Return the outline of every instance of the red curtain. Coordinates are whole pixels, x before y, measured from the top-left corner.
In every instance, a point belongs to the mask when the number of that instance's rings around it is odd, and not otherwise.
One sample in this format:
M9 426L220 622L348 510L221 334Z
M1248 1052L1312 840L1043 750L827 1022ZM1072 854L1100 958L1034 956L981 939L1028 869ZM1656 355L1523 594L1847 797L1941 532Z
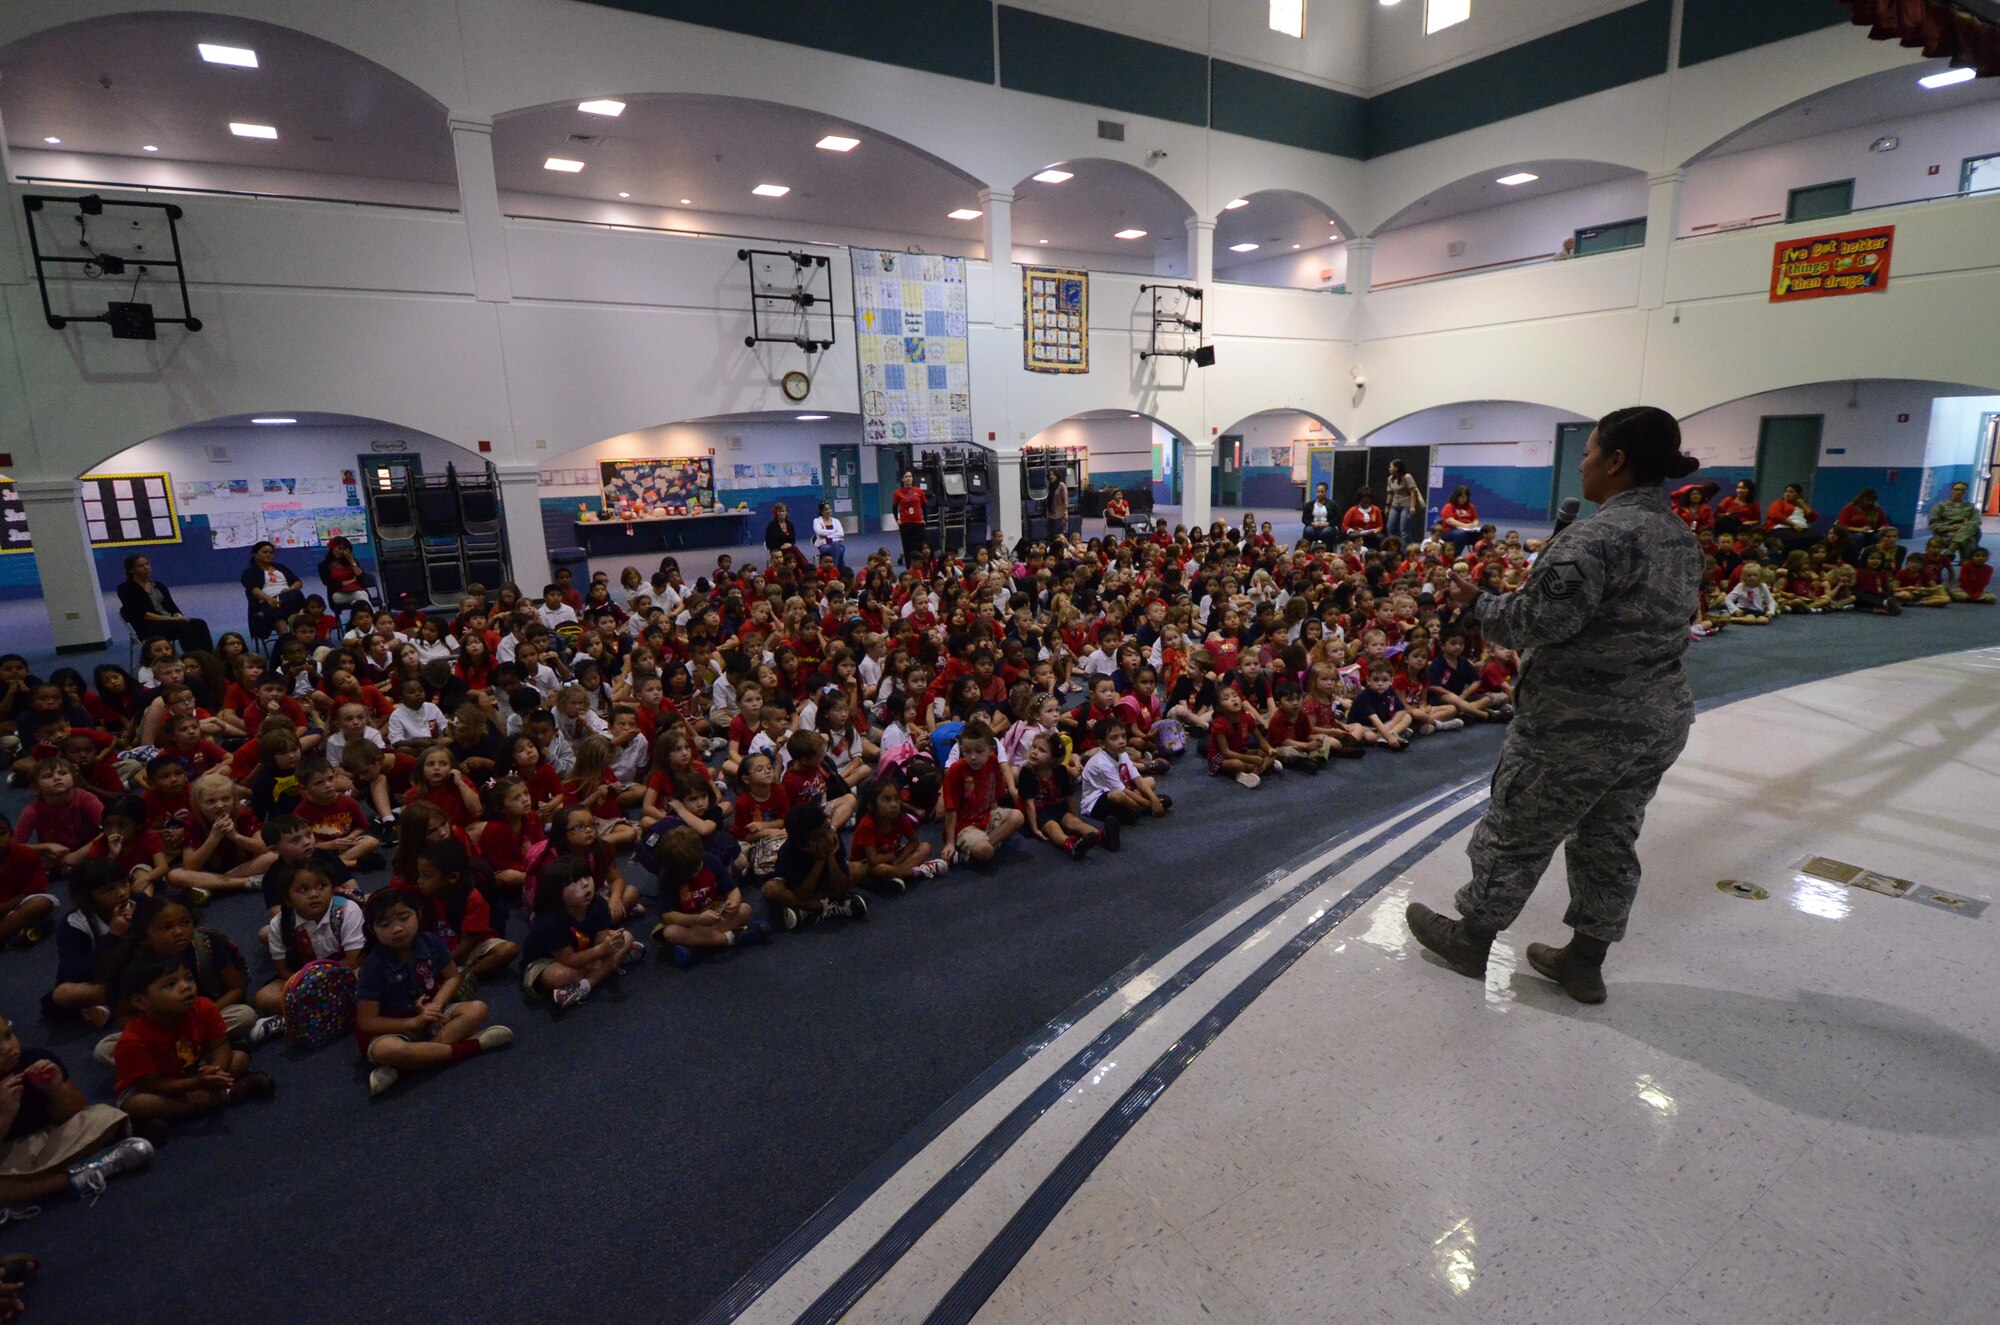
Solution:
M1841 0L1854 14L1854 23L1869 27L1872 40L1896 40L1906 47L1921 48L1926 56L1949 59L1953 65L1974 68L1982 76L2000 77L2000 26L1943 0Z

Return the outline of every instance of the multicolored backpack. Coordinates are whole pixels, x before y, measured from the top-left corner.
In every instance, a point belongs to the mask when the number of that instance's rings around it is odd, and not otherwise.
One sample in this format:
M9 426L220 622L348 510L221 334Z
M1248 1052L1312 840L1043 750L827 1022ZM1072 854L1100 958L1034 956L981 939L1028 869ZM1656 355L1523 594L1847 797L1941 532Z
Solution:
M356 1013L356 974L344 962L322 959L310 962L291 976L284 987L282 1012L287 1036L302 1049L317 1049L352 1031Z
M1152 724L1151 733L1162 753L1169 756L1177 756L1184 752L1187 746L1188 736L1186 728L1180 721L1172 719L1161 719Z

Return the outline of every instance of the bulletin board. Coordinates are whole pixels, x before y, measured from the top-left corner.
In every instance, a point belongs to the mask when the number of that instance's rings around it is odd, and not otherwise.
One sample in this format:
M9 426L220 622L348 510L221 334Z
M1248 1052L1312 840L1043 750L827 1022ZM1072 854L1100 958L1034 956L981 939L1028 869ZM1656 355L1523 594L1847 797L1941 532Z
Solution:
M931 254L910 254L853 248L854 306L864 441L875 446L919 442L971 444L973 438L970 397L965 259Z
M0 555L33 552L33 547L26 511L12 479L0 479Z
M682 457L608 460L599 463L604 508L608 513L626 504L649 508L662 505L709 508L717 506L713 464L711 457Z
M92 547L110 547L181 542L169 474L164 473L87 475L79 483L88 536Z
M355 470L346 468L333 474L183 480L169 484L183 514L207 518L212 549L248 548L267 540L281 548L319 547L340 535L359 545L369 542L368 525Z
M1025 370L1033 372L1077 374L1089 372L1088 275L1084 271L1028 266L1023 268L1023 341Z

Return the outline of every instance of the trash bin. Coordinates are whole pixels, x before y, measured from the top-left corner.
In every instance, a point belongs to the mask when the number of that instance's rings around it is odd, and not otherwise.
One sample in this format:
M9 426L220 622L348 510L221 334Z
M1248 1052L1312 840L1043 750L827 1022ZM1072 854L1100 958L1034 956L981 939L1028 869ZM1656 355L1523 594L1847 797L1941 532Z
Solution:
M554 580L557 571L566 568L571 570L574 581L580 585L587 584L590 577L588 552L583 547L560 547L549 549L550 580Z

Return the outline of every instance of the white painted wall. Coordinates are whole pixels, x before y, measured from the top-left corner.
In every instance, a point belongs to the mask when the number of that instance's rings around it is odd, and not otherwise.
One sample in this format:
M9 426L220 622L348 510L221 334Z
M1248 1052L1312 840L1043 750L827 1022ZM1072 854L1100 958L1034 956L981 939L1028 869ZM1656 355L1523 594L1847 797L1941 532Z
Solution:
M1924 465L1930 415L1942 388L1925 382L1872 380L1856 383L1834 382L1767 393L1707 410L1683 421L1684 446L1710 466L1754 468L1761 418L1788 415L1818 415L1823 417L1821 465L1832 467L1916 467Z
M1341 284L1346 280L1347 252L1343 243L1295 252L1283 252L1269 256L1225 254L1231 260L1227 265L1217 262L1217 279L1224 282L1310 290L1325 290Z
M1424 410L1393 422L1369 434L1365 439L1370 447L1439 446L1441 462L1448 466L1546 465L1558 424L1582 421L1586 417L1553 407L1517 401L1469 401Z
M1007 0L1010 5L1160 43L1205 52L1235 62L1301 76L1359 94L1366 90L1369 43L1369 7L1358 0L1308 0L1304 39L1296 39L1270 29L1267 0Z
M1376 286L1490 265L1551 256L1580 228L1646 217L1649 187L1644 175L1636 175L1586 187L1556 192L1433 222L1415 224L1377 236L1372 279ZM1460 241L1466 246L1461 255L1453 256L1448 247Z
M2000 395L1942 397L1933 402L1924 455L1924 464L1928 467L1977 464L1983 458L1980 453L1983 436L1980 423L1986 414L2000 412Z
M1389 7L1370 5L1369 78L1374 92L1392 88L1629 6L1632 0L1473 0L1469 20L1426 37L1424 0L1411 0Z
M1143 416L1135 418L1120 415L1115 417L1098 417L1062 420L1032 436L1025 445L1031 448L1085 448L1089 458L1089 471L1093 475L1121 472L1150 472L1156 424Z
M1962 162L1968 157L2000 154L2000 103L1987 103L1934 114L1892 120L1761 149L1708 158L1690 165L1684 188L1680 232L1683 236L1744 221L1765 221L1784 216L1790 189L1853 179L1856 209L1955 195L1959 188ZM1872 152L1869 145L1886 134L1901 138L1901 146L1891 153Z

